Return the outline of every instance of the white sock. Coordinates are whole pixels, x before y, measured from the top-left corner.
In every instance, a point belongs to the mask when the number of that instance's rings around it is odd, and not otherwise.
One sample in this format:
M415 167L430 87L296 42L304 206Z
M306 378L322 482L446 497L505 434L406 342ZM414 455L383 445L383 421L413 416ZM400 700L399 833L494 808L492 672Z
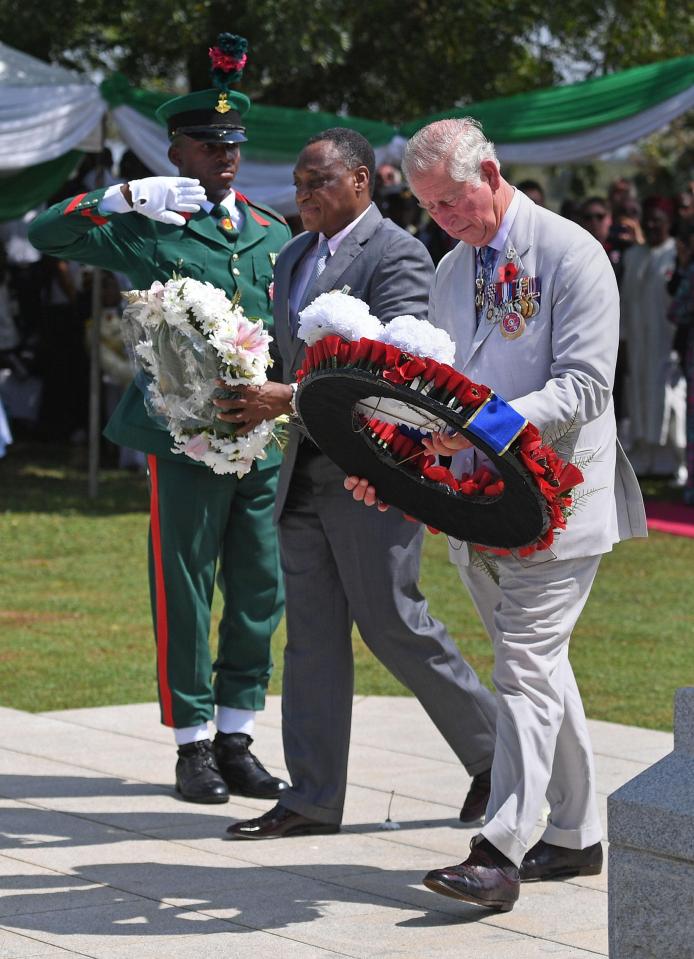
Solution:
M181 746L203 740L210 739L209 730L206 723L200 725L173 729L176 745Z
M253 735L256 711L218 705L216 711L216 723L218 731L224 734L237 733L243 733L250 736Z

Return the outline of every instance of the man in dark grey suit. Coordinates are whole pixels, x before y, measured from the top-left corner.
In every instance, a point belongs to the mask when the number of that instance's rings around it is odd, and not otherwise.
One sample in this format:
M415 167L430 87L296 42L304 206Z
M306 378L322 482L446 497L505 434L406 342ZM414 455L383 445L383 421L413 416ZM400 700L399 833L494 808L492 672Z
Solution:
M344 492L344 474L294 425L280 475L276 508L286 592L287 639L283 688L283 742L293 787L283 792L281 803L260 818L233 824L226 830L231 838L263 839L302 834L333 833L339 831L345 796L353 688L352 625L355 621L367 646L403 684L413 691L473 779L460 816L464 823L479 821L486 806L494 744L495 700L462 657L442 624L432 618L417 587L423 528L393 509L376 521ZM434 266L423 244L380 214L371 199L374 170L374 152L363 136L349 129L332 129L309 140L298 159L294 174L298 208L306 231L286 244L275 267L274 310L277 365L283 380L244 390L241 399L219 402L223 417L248 429L255 423L292 411L295 375L304 358L304 343L296 336L298 312L320 294L338 288L368 302L372 313L385 322L405 313L425 319Z

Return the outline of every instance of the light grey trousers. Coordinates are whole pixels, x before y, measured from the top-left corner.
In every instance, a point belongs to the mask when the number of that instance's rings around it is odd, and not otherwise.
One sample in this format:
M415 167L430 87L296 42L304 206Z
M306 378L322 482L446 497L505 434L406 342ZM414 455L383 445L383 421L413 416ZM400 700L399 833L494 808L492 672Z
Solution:
M567 653L573 627L586 603L601 556L524 565L513 559L499 560L499 586L482 569L459 565L459 573L494 644L495 663L493 678L498 697L497 741L492 772L492 788L482 835L518 865L530 843L546 797L551 811L542 839L553 844L580 850L601 840L602 832L596 802L593 754L581 699Z
M298 460L279 525L281 559L286 585L287 646L285 651L282 708L284 752L292 786L282 794L281 805L313 819L339 824L345 797L353 689L352 625L355 621L367 646L396 677L414 693L471 776L489 768L492 762L496 708L493 694L478 680L441 623L433 619L417 586L423 531L421 525L407 521L397 509L381 513L355 502L343 487L344 474L321 453Z

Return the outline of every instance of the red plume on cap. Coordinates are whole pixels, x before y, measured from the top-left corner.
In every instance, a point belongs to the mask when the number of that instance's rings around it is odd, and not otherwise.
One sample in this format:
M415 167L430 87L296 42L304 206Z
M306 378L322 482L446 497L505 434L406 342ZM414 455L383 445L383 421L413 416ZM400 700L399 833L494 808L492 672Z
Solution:
M228 91L232 84L240 80L247 60L247 40L240 36L228 33L222 33L218 36L216 45L208 50L211 61L211 78L214 86L223 91Z

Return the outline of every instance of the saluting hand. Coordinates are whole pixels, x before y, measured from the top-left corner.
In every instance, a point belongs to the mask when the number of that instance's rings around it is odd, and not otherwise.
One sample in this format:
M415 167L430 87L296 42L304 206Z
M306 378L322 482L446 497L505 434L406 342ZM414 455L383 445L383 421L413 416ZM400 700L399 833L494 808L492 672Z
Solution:
M206 199L206 193L199 180L186 177L173 177L159 176L130 181L121 187L121 191L135 211L149 218L168 224L182 226L186 221L181 212L193 213L199 211L201 202Z

